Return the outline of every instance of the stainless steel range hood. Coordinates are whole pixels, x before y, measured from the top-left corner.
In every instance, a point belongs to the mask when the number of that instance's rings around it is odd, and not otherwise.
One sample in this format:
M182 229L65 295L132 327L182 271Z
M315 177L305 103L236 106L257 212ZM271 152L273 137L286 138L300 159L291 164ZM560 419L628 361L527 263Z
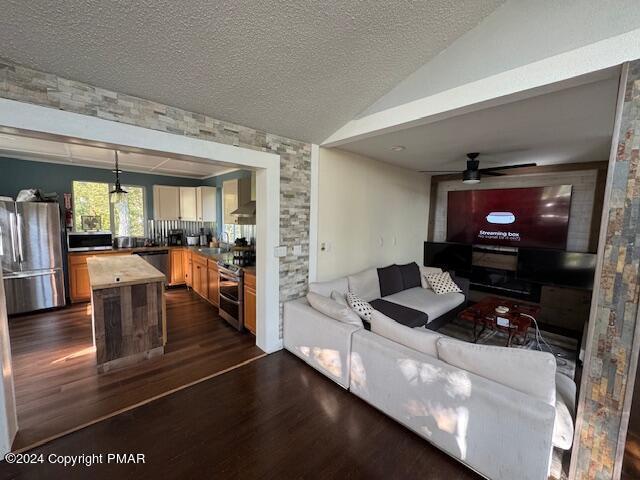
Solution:
M256 215L256 201L249 201L230 213L233 215L244 217L252 217Z

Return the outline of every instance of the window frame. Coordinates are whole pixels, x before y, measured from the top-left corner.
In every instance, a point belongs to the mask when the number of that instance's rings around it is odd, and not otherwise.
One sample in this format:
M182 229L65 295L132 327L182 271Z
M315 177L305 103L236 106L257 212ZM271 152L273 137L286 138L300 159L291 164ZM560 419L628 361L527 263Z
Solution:
M147 196L146 187L142 185L130 184L122 184L122 188L127 191L127 187L141 188L142 192L143 235L146 239L148 233L147 204ZM109 193L110 192L115 189L115 183L101 181L87 180L72 180L72 200L75 210L75 189L74 187L75 183L84 183L107 184ZM109 213L110 219L109 226L109 230L115 238L116 235L115 230L115 221L114 204L109 200ZM73 217L73 232L82 232L84 231L77 228L75 211ZM102 231L105 231L105 225L102 225Z

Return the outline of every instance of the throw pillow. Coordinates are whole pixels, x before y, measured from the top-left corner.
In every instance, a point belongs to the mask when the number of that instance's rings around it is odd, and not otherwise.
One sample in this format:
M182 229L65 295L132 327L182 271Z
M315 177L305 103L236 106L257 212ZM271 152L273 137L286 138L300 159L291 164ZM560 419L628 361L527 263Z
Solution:
M352 310L356 312L359 317L367 321L370 321L371 314L374 310L370 304L351 292L346 295L347 302L349 306Z
M431 288L427 280L427 275L437 273L442 273L442 269L441 268L425 266L420 266L421 282L422 288L426 289L430 289Z
M395 264L387 267L377 269L380 286L381 298L402 291L404 287L402 275L399 266Z
M449 364L540 399L554 407L556 402L556 362L552 353L498 346L479 345L447 338L441 338L437 340L438 358Z
M403 286L405 290L410 288L419 287L421 286L420 274L420 270L416 262L412 262L407 264L398 266L401 272L402 277L403 281Z
M335 290L334 289L331 293L330 298L335 301L341 305L346 306L348 307L348 303L347 303L345 294L339 292Z
M423 328L411 328L401 324L380 312L375 309L370 316L371 331L388 339L412 349L437 358L437 340L443 336Z
M361 327L363 326L362 320L347 306L342 305L328 297L323 296L313 292L309 292L307 295L307 299L312 308L334 319L343 323L350 324Z
M427 280L432 290L438 295L450 293L462 293L462 290L458 286L452 279L448 272L444 272L437 274L431 274L427 275Z

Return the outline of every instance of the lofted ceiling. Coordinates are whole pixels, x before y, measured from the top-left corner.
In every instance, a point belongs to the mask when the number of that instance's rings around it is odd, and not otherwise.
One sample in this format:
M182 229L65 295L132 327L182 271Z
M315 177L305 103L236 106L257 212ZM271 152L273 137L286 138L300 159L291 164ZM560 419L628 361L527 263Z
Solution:
M381 134L341 145L341 149L414 170L465 170L467 152L480 152L480 168L533 162L541 165L609 160L620 69L615 68L584 77L578 85L489 108L483 109L427 124Z
M114 150L78 144L60 142L0 133L0 156L36 161L108 169L114 169L115 155ZM203 179L229 172L236 169L228 166L219 165L209 162L196 162L150 154L135 152L119 151L119 168L124 171L199 179Z
M31 2L19 0L4 0L0 20L0 56L27 66L112 90L145 98L295 139L319 143L480 22L502 4L505 0L423 0L416 2L405 0L380 1L328 0L322 2L255 0L187 0L183 1L157 0L128 1L62 0L55 2Z

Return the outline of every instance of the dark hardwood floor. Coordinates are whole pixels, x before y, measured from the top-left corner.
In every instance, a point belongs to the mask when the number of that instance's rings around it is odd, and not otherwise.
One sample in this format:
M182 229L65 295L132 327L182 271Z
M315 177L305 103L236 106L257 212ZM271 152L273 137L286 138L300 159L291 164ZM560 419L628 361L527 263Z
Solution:
M33 445L189 384L256 358L264 354L255 344L255 338L247 333L241 334L217 315L217 310L192 292L185 289L172 289L166 293L167 317L167 342L164 356L151 359L138 365L103 374L97 374L95 352L92 341L90 304L79 304L60 310L13 318L10 322L10 334L18 415L19 432L14 443L14 450Z
M221 375L68 435L36 449L31 453L65 455L121 453L145 453L145 465L96 465L89 467L65 467L47 464L17 465L0 464L0 477L20 479L43 478L89 478L93 479L134 478L138 479L233 478L252 479L263 478L286 479L387 479L464 480L481 478L416 435L318 373L289 353L283 351L265 357Z

